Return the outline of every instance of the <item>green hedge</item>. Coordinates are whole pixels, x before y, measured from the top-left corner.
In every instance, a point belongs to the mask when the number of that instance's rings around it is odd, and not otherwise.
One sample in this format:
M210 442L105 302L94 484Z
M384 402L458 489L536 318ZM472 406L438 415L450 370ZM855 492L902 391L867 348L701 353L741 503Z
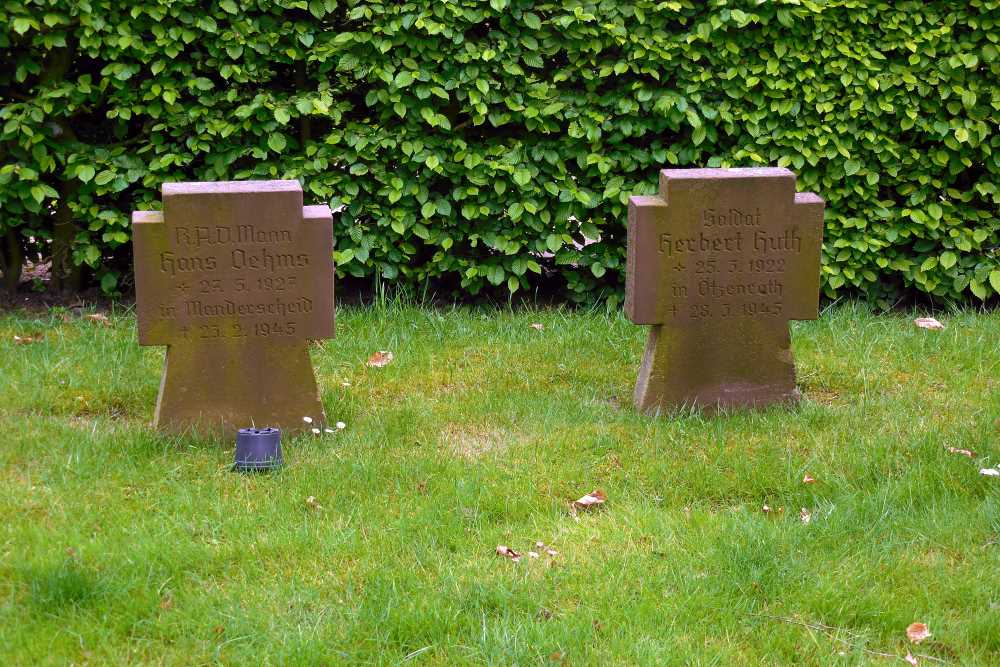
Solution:
M571 297L619 293L623 284L626 195L653 192L659 167L785 165L798 172L800 189L815 190L828 201L822 289L830 298L854 289L883 302L913 288L951 299L985 299L1000 291L1000 225L997 214L1000 7L989 0L937 1L798 0L782 3L714 0L392 1L0 0L0 101L0 202L6 263L20 251L52 254L56 289L74 288L88 276L113 291L128 267L129 210L155 205L162 181L295 177L303 180L308 199L345 207L336 221L338 274L422 283L429 280L471 293L493 286L517 291L558 279Z

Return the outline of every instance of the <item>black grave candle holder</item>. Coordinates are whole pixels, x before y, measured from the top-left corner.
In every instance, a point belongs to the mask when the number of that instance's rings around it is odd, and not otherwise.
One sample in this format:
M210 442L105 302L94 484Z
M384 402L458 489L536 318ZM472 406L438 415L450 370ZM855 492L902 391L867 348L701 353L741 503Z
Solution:
M272 471L280 468L283 464L283 460L280 439L280 428L243 428L238 431L236 443L235 459L233 469L240 472Z

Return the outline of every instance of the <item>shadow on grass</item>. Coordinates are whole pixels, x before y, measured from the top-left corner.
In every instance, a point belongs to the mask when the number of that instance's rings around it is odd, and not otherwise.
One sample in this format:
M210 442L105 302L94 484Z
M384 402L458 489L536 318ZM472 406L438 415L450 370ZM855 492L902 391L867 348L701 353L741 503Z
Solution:
M96 573L82 564L73 556L68 556L60 562L52 562L42 565L26 566L20 567L18 573L28 593L28 607L31 612L37 614L57 614L66 609L75 609L93 604L103 597L106 592Z

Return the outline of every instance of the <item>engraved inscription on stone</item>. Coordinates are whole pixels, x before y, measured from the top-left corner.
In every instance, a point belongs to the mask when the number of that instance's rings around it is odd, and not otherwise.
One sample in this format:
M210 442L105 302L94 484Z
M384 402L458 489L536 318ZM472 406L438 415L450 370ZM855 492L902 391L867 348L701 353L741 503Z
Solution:
M333 279L331 214L328 206L303 206L302 189L297 181L236 182L163 184L163 213L139 211L132 214L140 345L168 345L167 360L156 411L157 426L172 431L191 429L229 433L246 426L277 426L291 432L305 427L304 416L322 424L323 414L307 349L307 340L333 337Z
M658 196L632 196L629 207L626 312L634 323L652 325L636 389L636 407L645 412L658 412L688 406L708 408L757 406L798 399L787 322L791 319L812 319L817 316L824 201L813 193L795 193L795 174L783 168L746 168L742 169L670 169L661 171Z

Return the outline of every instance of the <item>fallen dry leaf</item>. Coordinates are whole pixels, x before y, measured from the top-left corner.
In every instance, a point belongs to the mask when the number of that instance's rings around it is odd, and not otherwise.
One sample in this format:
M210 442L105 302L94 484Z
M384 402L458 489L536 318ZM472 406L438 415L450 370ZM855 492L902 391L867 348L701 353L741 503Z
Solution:
M964 455L970 458L974 458L974 454L971 450L957 448L950 446L946 448L948 452L958 454Z
M367 361L367 366L372 367L381 368L386 366L392 362L394 357L392 352L388 351L378 351L371 355Z
M517 562L522 558L520 553L505 545L498 545L495 552L499 555L510 558L512 561Z
M43 335L39 333L33 333L33 334L26 336L13 335L13 340L14 344L22 345L27 344L35 343L41 341Z
M111 322L107 316L101 313L92 313L84 316L84 318L93 322L99 324L106 326L110 326Z
M996 477L1000 476L1000 469L988 468L984 468L979 470L979 474L985 476Z
M536 330L540 331L544 330L544 324L540 323L531 323L530 327Z
M816 480L812 476L807 473L803 476L802 483L805 484L810 484L815 483Z
M589 493L574 501L571 506L575 509L589 509L605 503L607 499L606 495L602 490L598 489Z
M306 506L314 510L319 510L323 509L322 505L318 503L317 499L313 496L309 496L305 501Z
M930 317L924 317L922 318L917 318L913 321L915 325L921 328L933 330L942 330L946 327L941 322L934 318Z
M906 629L906 634L909 640L915 644L918 644L932 635L931 634L926 624L918 622L913 622Z
M811 513L805 508L800 508L800 519L803 524L809 524L811 520Z
M916 666L919 664L916 658L908 651L904 659L909 664Z

